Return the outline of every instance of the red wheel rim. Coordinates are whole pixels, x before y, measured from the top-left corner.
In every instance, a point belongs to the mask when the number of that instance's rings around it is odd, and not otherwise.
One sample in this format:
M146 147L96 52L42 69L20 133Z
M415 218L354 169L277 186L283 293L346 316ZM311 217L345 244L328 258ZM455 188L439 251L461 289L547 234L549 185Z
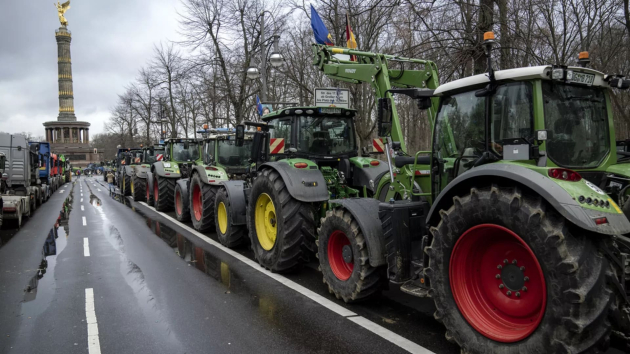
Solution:
M201 221L202 213L202 207L201 192L200 188L198 184L193 185L193 209L195 218L197 221Z
M155 203L158 203L158 196L159 190L158 185L158 181L157 176L154 181L153 190L154 188L154 199Z
M148 203L150 200L150 187L149 189L147 185L146 192L146 199Z
M351 245L349 240L345 233L336 229L329 237L327 249L329 264L335 276L340 280L344 281L349 279L353 272L354 264ZM344 259L344 246L346 253L346 259Z
M175 200L177 213L178 215L182 215L182 207L181 194L179 190L177 190L176 193Z
M535 331L543 318L546 306L546 286L542 269L530 247L516 234L507 228L493 224L482 224L471 228L464 233L457 242L451 254L449 276L452 293L459 310L470 325L483 335L495 341L509 343L522 340Z

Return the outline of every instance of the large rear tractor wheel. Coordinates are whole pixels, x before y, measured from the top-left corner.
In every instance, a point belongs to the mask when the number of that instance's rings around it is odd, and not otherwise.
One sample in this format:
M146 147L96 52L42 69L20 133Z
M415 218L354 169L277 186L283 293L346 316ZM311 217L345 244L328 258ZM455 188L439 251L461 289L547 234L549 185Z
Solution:
M146 202L149 206L153 206L154 205L154 201L152 193L151 193L153 188L154 187L149 185L149 181L147 179L146 183L147 182L145 186L146 198Z
M130 176L125 173L124 175L123 184L123 194L124 196L128 196L132 195L132 190L131 186L132 180L131 176Z
M286 272L294 270L309 258L308 242L315 239L315 226L312 208L310 204L300 202L290 195L282 178L275 170L266 169L254 182L250 196L251 201L247 216L250 241L256 258L261 265L275 272Z
M370 265L364 237L357 222L350 212L340 209L326 211L326 217L321 220L321 226L318 231L319 237L318 242L318 258L324 281L328 286L329 292L348 303L363 300L380 293L383 283L387 280L384 267L375 268Z
M134 175L131 180L131 194L135 202L143 201L145 200L146 192L146 179L140 178Z
M175 212L177 220L181 222L185 222L190 220L191 214L190 216L189 203L184 203L183 193L178 183L175 188L174 205L175 203Z
M465 353L491 353L500 348L502 353L576 353L604 351L608 345L611 328L607 318L613 298L606 281L607 261L597 250L589 236L571 226L538 196L522 194L518 188L501 188L495 186L477 190L473 188L468 195L453 198L454 204L447 210L440 210L441 222L432 229L433 241L427 251L431 258L426 273L429 277L436 306L435 318L445 325L447 339L456 341Z
M235 225L231 222L232 218L232 212L227 192L223 187L217 191L215 202L215 219L216 231L219 241L225 246L231 248L237 247L246 240L247 230L246 225Z
M190 199L191 203L190 214L194 228L198 231L206 231L210 229L214 226L215 217L214 216L214 207L217 187L212 186L204 183L196 172L191 181L191 186Z
M169 211L173 209L174 193L176 182L176 180L162 177L156 175L153 184L154 204L157 211Z

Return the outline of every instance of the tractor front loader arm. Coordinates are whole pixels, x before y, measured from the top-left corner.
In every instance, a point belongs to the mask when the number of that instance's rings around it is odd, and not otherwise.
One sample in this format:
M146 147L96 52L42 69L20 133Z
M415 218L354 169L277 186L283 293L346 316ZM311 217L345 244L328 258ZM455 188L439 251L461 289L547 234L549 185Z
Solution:
M400 57L390 55L353 50L345 48L313 44L313 64L319 68L324 74L334 79L346 82L355 83L369 82L374 89L377 98L392 98L391 90L396 87L403 88L417 88L435 90L439 85L439 80L435 63L425 60ZM400 142L402 151L406 151L402 129L394 100L392 100L392 128L390 133L392 140ZM433 126L439 102L437 98L432 98L432 103L429 115L431 125ZM342 60L333 55L340 54L354 56L356 61ZM391 69L390 64L399 63L400 69Z

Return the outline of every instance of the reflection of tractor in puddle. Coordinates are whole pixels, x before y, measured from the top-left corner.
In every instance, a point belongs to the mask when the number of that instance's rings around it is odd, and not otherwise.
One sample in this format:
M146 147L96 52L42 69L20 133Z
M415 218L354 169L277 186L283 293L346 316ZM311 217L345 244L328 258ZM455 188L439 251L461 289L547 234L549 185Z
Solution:
M176 234L177 244L177 252L180 258L193 265L199 270L207 274L227 287L230 292L235 291L232 287L231 279L236 280L238 278L233 278L230 270L228 264L215 257L209 252L194 244L189 240L180 234Z

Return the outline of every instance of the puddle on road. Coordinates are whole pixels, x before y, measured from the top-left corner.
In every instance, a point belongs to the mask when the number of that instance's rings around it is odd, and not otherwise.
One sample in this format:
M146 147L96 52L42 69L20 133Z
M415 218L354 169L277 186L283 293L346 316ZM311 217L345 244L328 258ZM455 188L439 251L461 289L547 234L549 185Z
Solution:
M196 268L220 283L225 287L224 294L242 294L250 297L250 306L257 309L262 318L280 328L280 317L286 317L291 313L300 316L289 309L283 309L271 293L265 291L253 290L241 276L233 271L226 262L217 257L166 224L149 216L142 211L134 207L132 202L126 197L114 194L113 199L131 208L144 219L147 226L153 233L167 244L188 266Z
M73 189L71 189L69 196L65 199L61 210L58 217L53 226L50 230L42 248L42 258L34 276L30 279L24 290L24 296L22 304L22 315L29 317L39 316L48 306L52 300L55 292L55 279L54 274L46 276L49 269L54 271L58 256L66 246L70 234L68 222L70 214L72 210L73 194Z

